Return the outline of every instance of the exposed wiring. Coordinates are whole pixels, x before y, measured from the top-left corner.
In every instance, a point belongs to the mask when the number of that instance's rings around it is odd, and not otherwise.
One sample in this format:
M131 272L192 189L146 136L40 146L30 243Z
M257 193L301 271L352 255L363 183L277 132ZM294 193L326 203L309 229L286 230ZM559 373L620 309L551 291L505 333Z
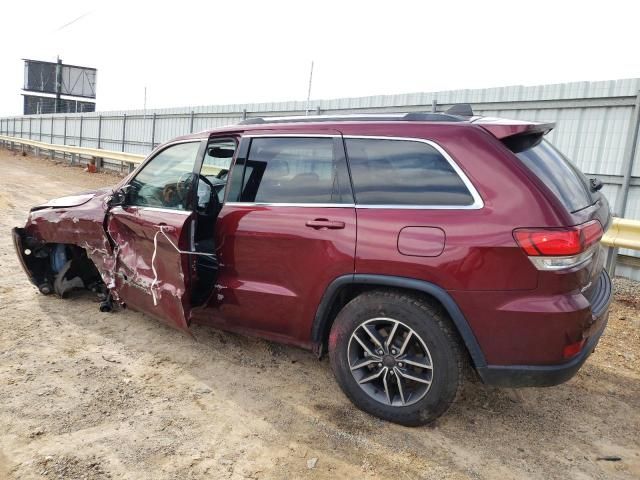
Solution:
M165 229L169 231L175 230L175 228L163 225L158 225L158 230L154 236L154 248L151 265L154 278L151 284L150 288L154 306L157 306L158 296L157 298L156 287L159 281L157 271L155 266L155 262L158 246L158 236L162 233L168 241L179 254L197 255L211 257L215 258L217 256L213 253L209 253L189 251L185 251L178 248L178 247L166 233Z

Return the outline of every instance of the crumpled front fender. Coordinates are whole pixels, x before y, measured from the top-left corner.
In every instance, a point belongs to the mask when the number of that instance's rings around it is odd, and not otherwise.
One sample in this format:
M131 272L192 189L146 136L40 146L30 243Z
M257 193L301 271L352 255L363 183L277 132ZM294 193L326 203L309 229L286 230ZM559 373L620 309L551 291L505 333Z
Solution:
M34 247L40 245L57 243L75 245L84 249L89 257L94 263L106 286L111 290L114 286L115 255L113 246L105 230L105 219L108 209L108 203L112 189L103 189L92 194L84 194L60 199L53 200L31 211L24 228L15 230L14 240L19 258L33 283L33 274L29 268L30 261L25 251L32 255ZM73 203L74 200L78 205L54 207L55 203ZM93 195L86 200L86 195Z
M44 203L31 208L31 212L48 208L55 208L74 207L82 205L97 197L102 198L106 195L107 196L111 195L113 189L108 187L108 188L78 193L73 195L55 198Z

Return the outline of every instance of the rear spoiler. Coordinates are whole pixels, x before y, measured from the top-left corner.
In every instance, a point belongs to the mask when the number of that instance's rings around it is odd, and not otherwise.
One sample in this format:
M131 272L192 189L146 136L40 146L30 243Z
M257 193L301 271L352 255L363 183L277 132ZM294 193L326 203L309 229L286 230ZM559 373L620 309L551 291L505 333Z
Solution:
M544 136L555 127L555 122L527 122L523 121L506 119L485 117L480 117L471 121L473 123L479 125L505 144L511 150L515 153L517 153L539 144Z

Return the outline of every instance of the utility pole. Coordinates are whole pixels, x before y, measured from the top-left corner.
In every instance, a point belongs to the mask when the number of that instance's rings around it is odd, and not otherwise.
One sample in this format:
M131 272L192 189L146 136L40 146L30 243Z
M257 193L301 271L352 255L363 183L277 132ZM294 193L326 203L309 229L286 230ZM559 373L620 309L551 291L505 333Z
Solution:
M58 55L57 59L56 70L56 86L55 91L56 89L55 95L56 94L55 100L54 113L59 113L61 109L61 103L62 81L62 61Z
M314 61L312 61L311 64L309 80L308 89L308 94L307 98L305 115L309 115L310 99L312 84Z

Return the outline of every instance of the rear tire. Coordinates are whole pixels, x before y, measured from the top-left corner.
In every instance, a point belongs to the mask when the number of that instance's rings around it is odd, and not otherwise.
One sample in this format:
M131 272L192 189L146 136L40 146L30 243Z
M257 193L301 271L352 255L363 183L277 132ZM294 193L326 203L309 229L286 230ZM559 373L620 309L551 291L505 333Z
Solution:
M330 362L335 376L342 390L357 407L373 415L392 422L408 426L417 426L430 423L445 413L454 401L462 385L464 353L447 315L440 306L435 306L422 298L393 290L377 290L362 294L351 301L339 312L332 326L329 341Z

